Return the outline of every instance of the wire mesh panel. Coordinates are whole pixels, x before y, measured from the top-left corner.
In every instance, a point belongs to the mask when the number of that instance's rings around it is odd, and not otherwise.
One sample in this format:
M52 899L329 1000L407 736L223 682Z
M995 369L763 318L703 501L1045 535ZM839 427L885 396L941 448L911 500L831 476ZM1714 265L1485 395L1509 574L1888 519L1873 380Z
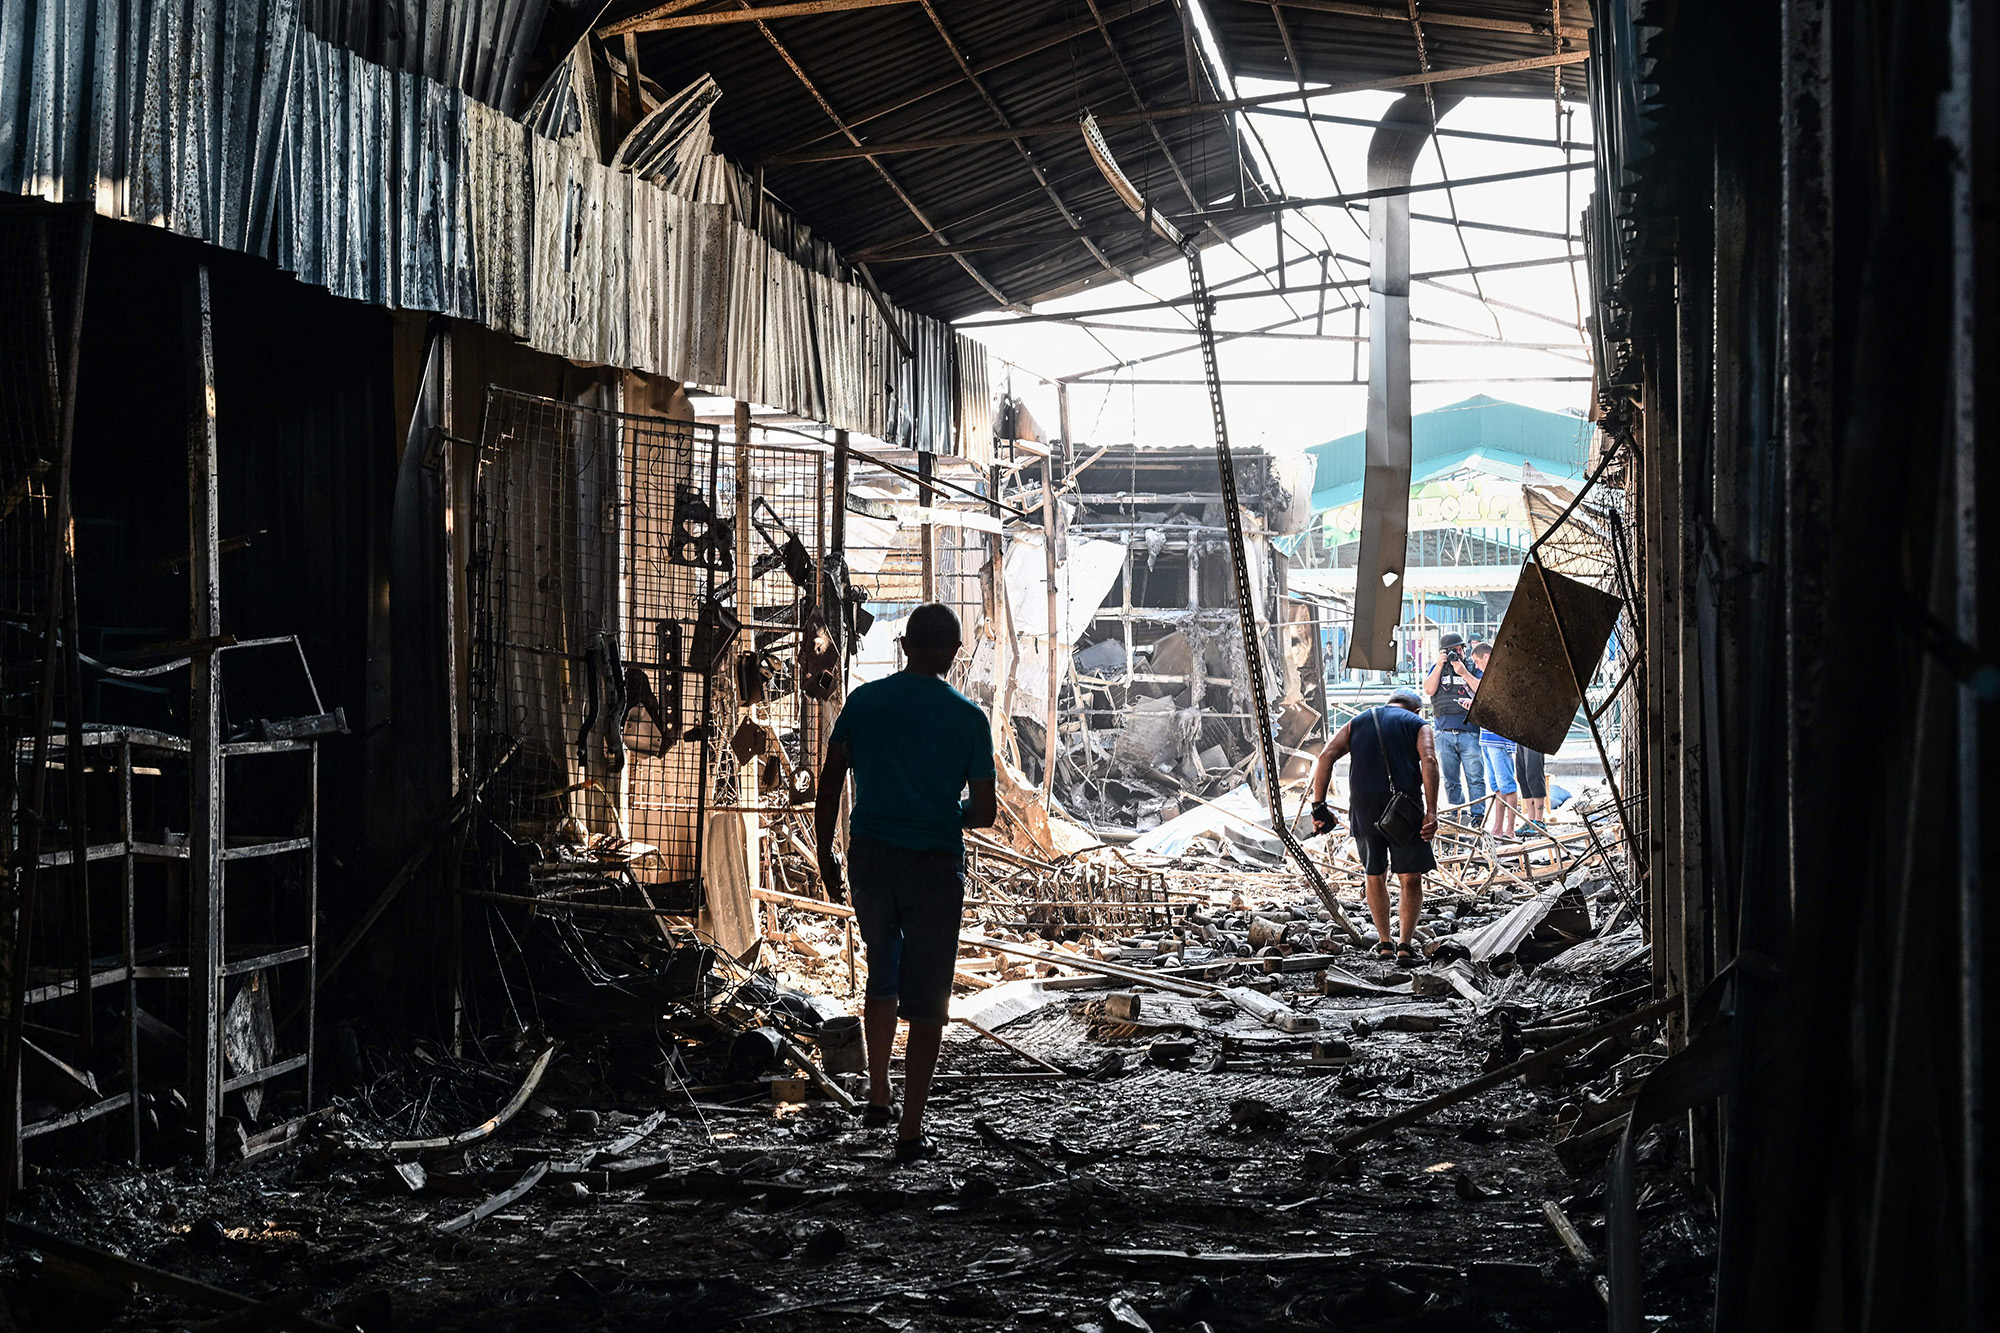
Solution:
M817 702L831 694L835 677L802 651L813 623L823 565L827 456L821 451L784 445L755 444L748 448L749 478L747 486L749 574L741 592L731 583L746 634L732 655L732 671L717 677L717 716L733 719L717 736L721 752L714 772L717 804L788 804L809 800L822 753Z
M566 403L495 388L488 391L476 506L472 585L472 781L506 860L545 880L577 861L593 862L661 888L663 909L698 909L707 737L714 735L708 680L725 663L735 617L717 593L732 568L730 519L717 511L724 475L711 427Z
M625 417L630 531L627 559L627 639L633 655L626 668L627 807L632 838L659 851L636 867L641 880L673 891L661 904L692 911L700 907L700 854L710 745L716 732L713 682L726 668L736 617L718 593L734 563L733 522L718 511L726 473L733 478L711 428L653 418Z

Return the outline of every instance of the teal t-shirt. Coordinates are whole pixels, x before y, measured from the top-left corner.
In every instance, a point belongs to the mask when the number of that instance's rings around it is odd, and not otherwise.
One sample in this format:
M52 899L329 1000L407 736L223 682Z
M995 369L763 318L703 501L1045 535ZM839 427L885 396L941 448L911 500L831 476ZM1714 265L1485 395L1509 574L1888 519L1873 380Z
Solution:
M849 832L916 850L958 849L962 844L961 793L970 781L996 777L989 724L980 708L940 678L902 670L885 678L862 685L851 694L832 731L832 742L847 744L855 783Z

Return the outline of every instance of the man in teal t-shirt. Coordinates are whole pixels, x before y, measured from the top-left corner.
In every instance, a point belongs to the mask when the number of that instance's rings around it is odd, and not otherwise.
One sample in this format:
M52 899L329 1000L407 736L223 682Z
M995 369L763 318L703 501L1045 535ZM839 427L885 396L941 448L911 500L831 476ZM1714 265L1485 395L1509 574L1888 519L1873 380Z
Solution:
M845 870L852 880L854 917L863 937L869 974L863 1024L870 1075L870 1094L863 1121L874 1126L898 1122L896 1159L907 1162L929 1154L933 1146L922 1134L922 1115L946 1021L963 906L962 829L989 827L996 817L995 768L989 725L981 710L942 679L961 647L960 623L950 608L933 602L912 611L901 640L907 663L902 671L854 690L834 727L819 782L815 823L820 873L833 899L844 899L843 866L833 847L842 791L850 770L856 780ZM908 1022L903 1110L897 1118L889 1084L890 1055L898 1016Z

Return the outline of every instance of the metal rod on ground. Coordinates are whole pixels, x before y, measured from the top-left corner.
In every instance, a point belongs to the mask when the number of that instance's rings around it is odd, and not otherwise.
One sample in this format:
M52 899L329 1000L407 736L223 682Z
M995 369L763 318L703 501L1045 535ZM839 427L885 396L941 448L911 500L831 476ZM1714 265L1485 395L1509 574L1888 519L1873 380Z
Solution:
M958 1018L953 1021L965 1026L1019 1057L1048 1071L1059 1074L1067 1073L1050 1062L1027 1051L991 1030L964 1018Z
M1391 1115L1336 1137L1328 1146L1334 1150L1348 1149L1404 1126L1427 1119L1433 1113L1557 1062L1601 1041L1672 1013L1681 1005L1681 996L1677 992L1576 1036Z
M268 1307L268 1303L193 1279L187 1278L11 1219L5 1222L6 1235L14 1241L80 1265L111 1274L189 1302L215 1308L238 1310ZM271 1324L310 1333L339 1333L338 1327L301 1313L271 1308Z

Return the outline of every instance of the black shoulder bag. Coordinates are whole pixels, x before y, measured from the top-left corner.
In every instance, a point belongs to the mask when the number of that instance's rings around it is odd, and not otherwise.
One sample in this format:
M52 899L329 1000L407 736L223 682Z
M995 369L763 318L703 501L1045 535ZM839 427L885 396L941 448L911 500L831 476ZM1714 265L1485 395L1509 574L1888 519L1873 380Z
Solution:
M1418 839L1422 827L1423 811L1419 802L1396 787L1386 748L1386 741L1380 725L1378 708L1370 712L1390 789L1389 799L1382 814L1375 823L1376 830L1392 845L1401 846Z

